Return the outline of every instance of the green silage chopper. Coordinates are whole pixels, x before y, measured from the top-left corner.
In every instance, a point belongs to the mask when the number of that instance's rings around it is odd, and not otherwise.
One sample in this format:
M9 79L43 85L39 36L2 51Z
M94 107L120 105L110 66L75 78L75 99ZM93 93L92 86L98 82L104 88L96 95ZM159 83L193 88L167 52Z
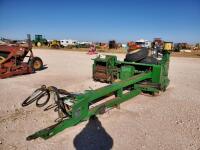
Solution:
M95 90L90 90L80 94L73 94L63 90L52 87L47 88L43 86L40 90L42 94L35 97L38 99L46 93L49 98L49 92L53 91L56 93L57 97L56 103L65 116L56 124L47 128L41 130L27 137L27 140L31 140L40 137L44 139L47 139L53 136L67 128L74 126L78 124L83 121L87 120L91 117L95 115L104 113L111 108L113 108L130 99L142 93L148 93L153 95L161 91L165 91L169 83L168 73L171 47L170 43L165 43L164 49L162 51L162 58L158 63L154 64L121 61L117 60L117 56L107 55L104 57L99 56L94 59L93 68L93 79L97 81L109 83L109 85L99 88Z

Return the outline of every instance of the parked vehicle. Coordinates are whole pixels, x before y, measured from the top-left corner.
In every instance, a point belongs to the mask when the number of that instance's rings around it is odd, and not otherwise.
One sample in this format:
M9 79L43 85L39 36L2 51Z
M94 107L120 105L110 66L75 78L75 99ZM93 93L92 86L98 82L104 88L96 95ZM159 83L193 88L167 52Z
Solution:
M60 42L61 46L66 47L70 45L77 45L78 43L78 41L77 40L73 40L69 39L67 40L63 39L65 40L60 40Z
M180 50L191 49L191 47L186 43L175 43L174 46L174 51L179 52Z
M83 44L81 45L85 44L88 45L92 45L92 42L86 41L82 41L84 42L78 42L78 44Z
M43 38L43 35L35 35L35 39L32 41L35 46L39 47L43 46L47 46L48 44L48 43L47 39Z
M194 45L196 46L192 49L195 50L200 50L200 43L198 43Z
M142 47L149 48L151 48L151 42L147 40L141 39L137 41L136 40L136 44Z
M60 41L56 40L52 40L49 44L49 47L52 48L57 48L55 49L61 48L61 46Z

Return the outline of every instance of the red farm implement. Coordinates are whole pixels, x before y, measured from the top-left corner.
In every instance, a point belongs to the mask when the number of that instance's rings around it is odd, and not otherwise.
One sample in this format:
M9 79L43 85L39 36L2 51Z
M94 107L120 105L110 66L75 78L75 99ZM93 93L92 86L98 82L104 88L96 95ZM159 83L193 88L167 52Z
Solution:
M6 44L0 45L0 79L1 79L17 75L27 74L32 73L43 68L43 64L42 60L38 57L34 57L32 50L32 45L30 37L30 35L28 35L28 39L26 44Z

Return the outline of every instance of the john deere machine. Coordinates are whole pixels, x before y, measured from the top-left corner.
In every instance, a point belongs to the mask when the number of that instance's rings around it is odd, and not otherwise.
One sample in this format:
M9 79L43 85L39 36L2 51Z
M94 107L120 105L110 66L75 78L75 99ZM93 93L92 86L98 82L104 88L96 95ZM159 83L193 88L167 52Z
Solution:
M119 61L116 56L108 55L104 57L98 57L94 59L93 70L93 79L96 81L111 83L109 85L93 90L86 91L78 94L70 93L64 90L58 89L52 86L50 87L43 86L35 91L33 95L29 97L23 102L22 106L26 106L35 101L38 107L42 107L49 101L50 93L54 93L56 98L55 99L55 104L60 115L60 119L58 123L45 129L43 129L27 137L27 140L31 140L39 137L47 139L53 136L67 128L76 125L81 122L88 119L93 116L99 114L103 113L140 94L141 93L148 93L153 95L161 91L165 91L169 83L168 73L170 56L171 47L171 43L165 43L164 47L162 51L162 58L155 63L155 62L152 63L147 61L143 63L137 62ZM47 95L47 101L40 103L40 99L43 95ZM53 106L49 105L45 110L49 109Z
M35 39L33 41L34 45L38 47L45 46L49 45L48 44L48 42L44 37L43 39L43 35L35 35Z

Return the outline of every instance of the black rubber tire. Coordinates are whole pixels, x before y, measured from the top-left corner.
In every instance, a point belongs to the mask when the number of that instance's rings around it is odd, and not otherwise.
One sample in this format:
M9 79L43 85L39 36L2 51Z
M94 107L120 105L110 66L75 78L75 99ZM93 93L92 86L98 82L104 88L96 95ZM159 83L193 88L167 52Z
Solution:
M132 53L130 53L126 54L126 56L124 60L124 61L131 62L137 62L147 57L148 55L148 49L146 48L141 48L138 52Z
M30 64L31 68L32 68L36 71L44 69L43 68L43 62L41 58L37 57L33 57L33 58L30 62ZM36 62L40 64L37 65L40 65L36 67L35 64Z
M149 57L145 57L147 58L141 60L140 63L149 64L159 64L159 60L156 59L156 58L148 56Z

